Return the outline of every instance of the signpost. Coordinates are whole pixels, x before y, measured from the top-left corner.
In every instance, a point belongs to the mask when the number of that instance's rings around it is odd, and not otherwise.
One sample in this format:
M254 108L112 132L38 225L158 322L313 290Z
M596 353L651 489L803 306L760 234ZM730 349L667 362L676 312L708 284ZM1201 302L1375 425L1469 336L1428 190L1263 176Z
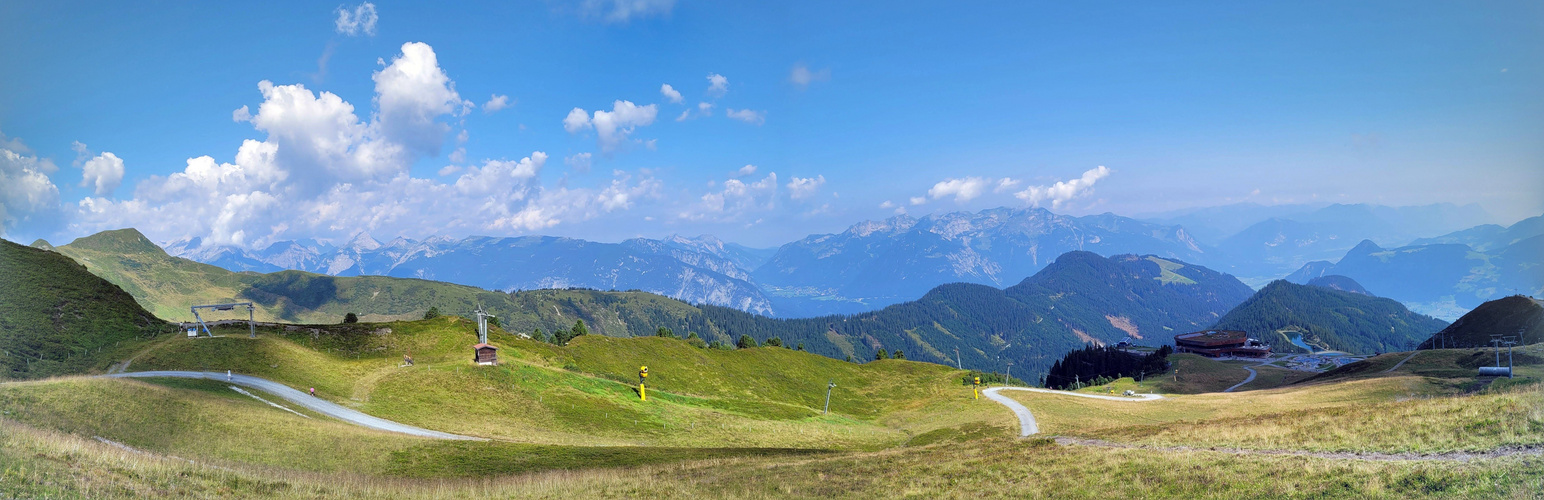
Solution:
M981 379L979 376L975 376L973 384L973 391L974 399L979 400L980 395L979 388L981 384Z
M639 373L640 381L639 385L640 401L646 401L646 397L645 380L648 375L648 368L645 366L640 366Z

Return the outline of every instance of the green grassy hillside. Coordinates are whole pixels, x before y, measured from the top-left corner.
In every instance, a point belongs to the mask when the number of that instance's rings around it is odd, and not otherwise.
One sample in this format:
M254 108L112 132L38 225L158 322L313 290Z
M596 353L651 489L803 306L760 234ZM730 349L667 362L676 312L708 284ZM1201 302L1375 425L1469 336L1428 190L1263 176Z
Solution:
M1519 337L1518 341L1524 345L1544 342L1544 303L1531 297L1520 295L1514 295L1482 304L1422 342L1419 348L1426 349L1441 347L1449 348L1490 346L1491 335L1506 335Z
M167 319L192 320L188 307L194 304L249 300L256 303L258 320L303 323L338 323L347 312L357 313L366 322L418 319L432 306L447 314L468 315L478 304L492 311L508 331L526 333L538 329L548 333L583 320L592 332L617 337L653 335L657 328L669 328L678 335L696 334L704 340L732 344L743 334L762 342L776 336L786 345L838 359L873 360L878 350L903 352L909 359L952 365L959 359L966 367L1003 372L1011 361L1021 378L1035 379L1063 353L1089 342L1113 342L1128 337L1155 344L1165 342L1173 332L1199 329L1248 296L1248 287L1224 274L1155 257L1119 256L1108 259L1086 252L1071 252L1026 281L1005 291L981 285L958 284L939 286L918 300L863 314L801 319L773 319L723 307L693 305L648 293L581 290L542 290L505 293L425 280L370 276L336 277L293 271L266 274L234 272L168 255L132 228L90 235L58 248L100 276L124 288L150 310Z
M698 348L684 340L655 337L622 338L588 335L561 346L523 339L494 328L489 342L500 347L501 366L481 368L470 363L474 324L456 316L432 320L314 327L260 328L258 339L248 339L235 328L228 337L167 340L134 359L133 369L233 370L276 380L298 388L315 387L319 396L386 418L433 429L527 443L609 445L861 448L905 442L911 435L958 422L919 416L943 412L979 419L994 414L989 404L962 413L957 406L970 392L958 383L955 369L933 364L894 360L860 365L784 348L767 347L735 350ZM648 402L637 400L637 369L644 364L650 367ZM821 414L827 381L836 381L830 416ZM416 366L401 367L402 355L411 353Z
M1315 286L1299 285L1282 280L1271 283L1217 321L1211 328L1247 331L1251 336L1271 343L1276 350L1289 352L1297 350L1285 336L1289 333L1296 333L1302 336L1303 341L1318 348L1366 354L1407 350L1412 348L1422 339L1448 325L1443 321L1410 311L1397 301Z
M150 339L176 330L140 307L133 298L118 287L92 274L79 264L60 254L0 240L0 379L28 379L106 369L112 363Z

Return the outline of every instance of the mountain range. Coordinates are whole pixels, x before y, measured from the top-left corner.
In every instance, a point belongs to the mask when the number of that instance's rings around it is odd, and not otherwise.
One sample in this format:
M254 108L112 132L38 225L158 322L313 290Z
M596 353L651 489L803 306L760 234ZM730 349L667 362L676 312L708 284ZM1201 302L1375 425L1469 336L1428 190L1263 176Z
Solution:
M1301 284L1320 276L1337 275L1349 277L1364 286L1370 294L1402 301L1414 310L1442 318L1453 319L1486 301L1518 293L1539 294L1544 290L1544 217L1534 217L1508 227L1482 226L1426 240L1410 245L1387 249L1370 240L1364 240L1347 252L1337 262L1323 261L1309 262L1287 277L1288 281Z
M1516 244L1544 223L1543 216L1506 227L1471 224L1491 217L1476 206L1434 205L1396 208L1372 205L1262 205L1239 204L1158 215L1141 220L1110 214L1074 217L1042 210L1002 208L860 222L839 233L812 235L773 249L748 248L709 236L636 239L607 243L546 236L395 239L383 243L362 232L340 244L311 240L280 241L258 250L206 243L196 238L163 243L168 253L236 271L271 272L288 269L335 276L387 276L432 279L503 291L548 288L582 288L647 291L696 304L722 306L774 317L809 317L870 311L919 297L938 285L960 282L1005 288L1035 273L1064 252L1082 250L1107 256L1121 254L1152 255L1207 266L1257 287L1290 274L1297 284L1327 273L1332 262L1366 239L1380 245L1404 245L1414 242L1469 244L1483 250ZM1419 310L1454 319L1465 310L1457 301L1423 298L1409 304ZM1378 277L1354 276L1377 292ZM1194 236L1189 227L1196 227L1206 238Z

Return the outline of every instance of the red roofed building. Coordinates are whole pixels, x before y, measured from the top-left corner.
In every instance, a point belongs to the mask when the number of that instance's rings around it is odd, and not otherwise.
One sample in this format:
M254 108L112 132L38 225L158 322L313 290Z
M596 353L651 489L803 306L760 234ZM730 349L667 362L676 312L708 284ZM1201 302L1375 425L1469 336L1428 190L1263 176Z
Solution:
M480 343L474 346L475 355L474 360L478 365L497 365L497 354L496 352L498 348L485 343Z
M1256 339L1249 339L1246 332L1233 330L1205 330L1175 336L1175 352L1200 354L1209 357L1241 357L1262 358L1269 357L1271 353L1270 346Z

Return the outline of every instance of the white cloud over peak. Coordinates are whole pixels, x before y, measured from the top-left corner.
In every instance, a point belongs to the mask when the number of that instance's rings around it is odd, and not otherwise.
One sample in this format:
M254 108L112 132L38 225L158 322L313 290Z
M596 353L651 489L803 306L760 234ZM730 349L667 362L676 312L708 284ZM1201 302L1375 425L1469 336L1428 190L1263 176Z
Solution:
M733 119L756 125L762 125L765 121L765 113L748 109L744 109L736 110L731 108L726 110L726 116Z
M816 192L826 181L822 175L819 175L815 178L808 178L792 177L790 182L786 186L789 190L789 195L791 199L800 200L813 196Z
M596 131L601 152L612 152L618 149L628 138L635 128L652 124L657 116L657 105L638 106L630 101L618 100L613 103L612 111L597 110L589 116L583 108L573 108L563 121L565 130L571 133L576 133L582 130L592 128Z
M910 205L916 206L925 204L927 201L927 197L923 196L916 197L910 197L908 201L909 201Z
M507 95L492 94L489 100L482 105L484 112L490 114L506 108L512 103Z
M778 181L776 172L769 172L767 176L758 181L748 183L738 179L730 179L723 182L720 190L702 195L698 203L692 205L678 214L678 218L690 220L709 220L723 222L736 221L746 214L774 209L776 205L776 196L778 188Z
M0 235L10 234L17 229L30 229L44 224L59 212L60 200L59 190L49 176L59 169L48 159L30 155L31 151L20 139L9 139L0 132Z
M1073 199L1086 195L1091 192L1095 183L1109 175L1111 170L1104 166L1099 166L1084 172L1080 178L1057 182L1050 186L1031 186L1022 191L1015 193L1016 197L1034 206L1040 206L1048 201L1052 208L1058 208L1065 203Z
M928 198L935 200L952 196L957 203L964 203L978 197L984 192L991 181L978 177L966 177L964 178L952 178L935 184L928 192Z
M711 73L706 77L710 84L709 88L707 90L708 93L716 97L720 97L724 95L728 92L728 81L726 77L716 73Z
M681 93L668 84L662 84L660 91L663 96L668 100L673 103L679 104L683 102L683 97Z
M82 170L82 179L80 186L84 187L88 186L93 187L93 191L96 196L106 196L112 193L120 185L125 173L123 160L110 152L103 153L83 162L81 166ZM77 142L81 147L84 151L84 145Z
M449 125L437 121L438 117L455 113L461 108L469 109L473 105L463 102L454 89L454 84L439 66L436 54L429 45L419 42L410 42L402 45L400 54L385 68L373 74L372 78L375 82L377 115L376 120L383 136L421 152L433 155L438 154L438 149L449 129Z
M335 24L337 33L353 36L361 34L373 37L376 33L376 25L378 21L378 16L375 5L369 2L365 2L350 9L340 6L335 11L336 15Z

